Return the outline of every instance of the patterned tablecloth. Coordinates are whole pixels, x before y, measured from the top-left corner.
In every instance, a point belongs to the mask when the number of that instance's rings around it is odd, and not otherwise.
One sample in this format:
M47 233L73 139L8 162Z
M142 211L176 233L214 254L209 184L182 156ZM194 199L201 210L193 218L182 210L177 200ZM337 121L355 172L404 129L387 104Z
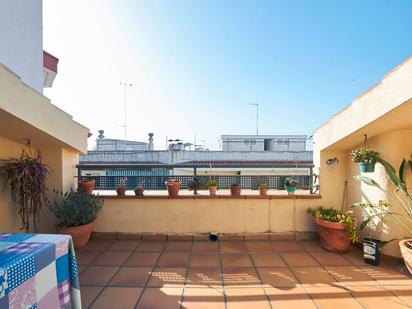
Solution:
M70 236L64 235L40 234L0 233L0 308L45 308L49 309L60 308L81 308L80 291L76 258L72 241Z

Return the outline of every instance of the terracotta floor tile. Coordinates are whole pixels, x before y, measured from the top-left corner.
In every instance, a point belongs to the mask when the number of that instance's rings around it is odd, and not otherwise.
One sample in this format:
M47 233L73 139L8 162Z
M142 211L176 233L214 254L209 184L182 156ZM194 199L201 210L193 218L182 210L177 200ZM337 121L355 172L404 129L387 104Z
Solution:
M232 286L237 286L252 287L261 286L260 280L255 269L250 267L246 268L237 267L233 268L224 268L223 273L223 278L225 286L229 287Z
M78 249L76 249L76 253L78 251L103 251L107 249L114 241L115 240L93 240L93 239L89 241L85 247Z
M271 242L273 250L280 253L287 252L302 252L304 251L303 247L301 247L297 241L273 241Z
M272 253L260 252L258 253L251 253L252 258L255 266L258 267L285 267L286 265L278 253Z
M253 265L251 260L248 254L244 254L226 253L222 253L221 255L223 268L224 267L253 267Z
M361 304L368 308L372 308L376 309L380 308L384 309L391 308L389 309L404 308L411 308L399 298L387 290L382 287L376 286L363 286L361 287L348 287L348 288Z
M323 266L350 266L354 264L352 263L341 255L339 254L328 252L311 252L310 255L319 263Z
M109 284L109 286L127 286L131 287L140 286L144 287L149 278L152 268L144 267L121 267L117 273L112 279Z
M289 266L293 267L296 266L306 266L304 267L313 266L319 266L319 265L308 253L300 252L298 253L281 253L281 256Z
M186 274L187 272L187 268L179 268L175 267L171 268L165 267L156 267L151 273L150 279L147 286L154 287L160 287L164 286L177 287L183 287L185 283Z
M159 261L157 265L159 266L168 267L188 267L190 263L190 253L188 252L164 252L160 257Z
M166 243L167 242L161 241L142 241L138 246L136 250L137 251L142 252L157 252L162 251Z
M336 281L324 268L320 267L297 267L292 269L292 271L302 285L307 286L327 286L335 283Z
M160 288L146 288L143 293L135 309L176 309L180 308L180 303L182 296L183 288L177 288L164 287Z
M350 251L346 253L344 253L341 255L350 261L355 265L359 266L363 266L367 265L364 261L363 256L363 252L357 248L356 247L352 247Z
M96 259L96 257L103 253L99 251L78 251L80 252L76 252L76 256L78 264L79 265L89 265L92 261Z
M384 285L408 285L412 286L412 278L401 273L394 269L386 267L378 266L380 267L368 266L359 266L364 272L376 280L379 284Z
M132 253L128 252L107 251L94 260L93 265L96 266L118 266L124 263L128 257L128 256Z
M133 252L128 258L124 264L124 266L155 266L156 263L160 255L160 252Z
M192 253L191 258L191 264L190 262L191 267L215 267L220 269L220 255L217 253Z
M164 249L164 251L191 251L192 246L192 242L190 241L168 241Z
M85 286L89 285L94 286L105 286L113 276L116 272L118 269L118 267L108 266L88 266L80 275L80 282L81 286Z
M312 252L326 252L326 250L322 248L319 241L299 241L299 245L304 248L305 251Z
M412 290L411 286L386 286L386 289L389 290L402 300L412 308Z
M126 309L130 308L134 308L139 297L142 292L142 288L118 287L106 287L103 291L93 304L91 308L102 309L106 308L108 309L119 308Z
M266 309L264 308L270 309L271 307L267 297L266 297L264 289L261 287L249 288L245 288L241 287L239 288L226 288L225 292L227 303L227 308L230 309L234 308L239 309L248 309L252 308L261 309Z
M194 241L192 247L192 252L217 252L219 251L219 247L218 242L200 241Z
M268 252L273 251L273 248L271 242L267 241L247 241L245 243L249 252Z
M189 309L199 309L208 308L225 309L225 303L223 291L222 289L208 288L185 288L184 291L182 304L182 308Z
M329 266L331 267L326 267L327 271L339 282L339 285L343 286L366 285L373 285L378 284L373 278L369 276L357 267L355 266Z
M138 241L130 240L117 240L106 250L113 251L131 251L135 250L139 243Z
M242 241L222 241L224 242L220 242L220 251L223 253L247 253L247 248L244 242Z
M328 308L334 309L363 308L349 292L342 288L336 287L311 287L307 289L309 294L312 298L315 303L321 308L330 309Z
M280 309L315 309L317 308L315 304L311 299L304 289L304 288L300 287L284 288L266 288L265 286L265 291L271 302L273 308Z
M262 282L264 287L288 288L292 288L300 284L289 268L280 267L278 268L259 268L257 269Z
M189 269L186 286L189 287L222 287L222 277L219 269L214 267L204 268L206 267L197 268L193 267Z
M104 287L94 287L82 286L81 289L81 295L82 307L84 308L88 308L95 299L100 292L103 288Z

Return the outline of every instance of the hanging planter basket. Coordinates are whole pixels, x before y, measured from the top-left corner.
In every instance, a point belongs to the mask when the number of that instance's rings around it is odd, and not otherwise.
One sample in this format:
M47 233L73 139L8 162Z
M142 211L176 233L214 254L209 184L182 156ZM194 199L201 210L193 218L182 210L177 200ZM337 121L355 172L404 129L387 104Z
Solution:
M361 173L367 173L374 172L375 170L375 166L376 162L374 161L370 162L360 162L358 163L359 169Z

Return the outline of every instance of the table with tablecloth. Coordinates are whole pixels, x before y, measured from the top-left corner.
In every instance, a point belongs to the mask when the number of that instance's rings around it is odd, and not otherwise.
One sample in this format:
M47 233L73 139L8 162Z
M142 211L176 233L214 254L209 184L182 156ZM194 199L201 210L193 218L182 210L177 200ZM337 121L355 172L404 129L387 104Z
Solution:
M80 292L77 263L71 237L66 235L17 233L0 233L0 308L45 308L49 309L60 308L81 308Z

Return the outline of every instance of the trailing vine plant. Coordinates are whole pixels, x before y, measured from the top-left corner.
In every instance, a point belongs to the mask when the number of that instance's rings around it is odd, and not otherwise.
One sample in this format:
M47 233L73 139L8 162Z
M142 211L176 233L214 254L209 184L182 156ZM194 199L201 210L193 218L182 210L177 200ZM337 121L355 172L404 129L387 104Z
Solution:
M37 232L37 225L41 208L43 204L47 204L47 194L48 190L46 184L46 178L49 171L48 166L42 163L42 157L39 150L34 155L29 146L29 141L27 147L23 148L22 153L19 158L9 158L0 160L0 175L4 177L4 183L10 185L12 202L16 205L19 216L20 216L22 225L20 229L30 232L31 222L33 222L33 230Z

